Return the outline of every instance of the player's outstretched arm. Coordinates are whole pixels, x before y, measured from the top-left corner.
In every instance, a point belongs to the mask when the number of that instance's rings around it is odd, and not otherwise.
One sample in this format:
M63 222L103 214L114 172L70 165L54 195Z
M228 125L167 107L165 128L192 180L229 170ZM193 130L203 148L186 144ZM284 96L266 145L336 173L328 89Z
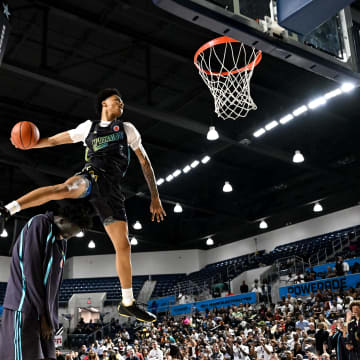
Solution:
M152 222L156 218L157 223L163 220L165 215L166 217L166 213L162 206L157 187L154 173L149 159L143 146L140 146L135 152L141 165L143 173L148 185L151 194L151 198L150 211L152 214Z
M68 131L64 131L66 132L59 133L53 136L49 137L41 138L36 145L34 145L31 149L35 148L39 148L52 147L54 146L72 143L75 142L72 140ZM10 140L15 147L17 147L13 142L10 137Z
M73 140L72 140L68 131L64 131L66 132L59 133L53 136L49 137L41 138L39 141L33 148L37 148L52 147L54 146L66 144L73 143Z

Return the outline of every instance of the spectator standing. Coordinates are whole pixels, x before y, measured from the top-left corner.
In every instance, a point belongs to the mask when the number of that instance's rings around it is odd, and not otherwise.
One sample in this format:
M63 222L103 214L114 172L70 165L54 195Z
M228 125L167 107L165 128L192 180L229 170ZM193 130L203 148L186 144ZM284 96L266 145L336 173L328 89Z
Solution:
M243 293L247 293L249 292L249 288L244 279L243 282L241 286L240 287L240 292Z
M354 320L350 321L351 319L351 313L347 313L348 333L348 338L351 342L349 348L352 344L353 348L353 350L357 355L359 360L360 358L360 301L353 301L350 305L350 310L354 316Z
M273 350L273 347L269 344L266 342L264 338L260 338L260 345L254 348L258 359L270 360Z
M296 328L298 328L303 331L307 328L309 327L309 322L306 320L304 320L304 317L301 313L298 318L299 319L296 323Z
M344 262L342 257L340 256L339 255L337 262L336 260L334 271L335 269L336 275L337 276L342 276L346 275L349 271L349 264L346 262Z
M139 360L139 359L136 355L134 350L131 346L128 351L128 358L127 356L126 360ZM111 356L111 355L110 353L109 360ZM114 353L115 357L116 359L116 356ZM163 358L159 359L162 360L162 359Z
M327 351L327 345L329 334L325 329L326 324L322 323L319 323L318 325L318 329L319 329L315 335L316 349L318 355L320 355Z
M219 346L216 342L213 346L213 352L210 358L212 359L210 360L224 360L224 356L220 350Z
M148 357L149 360L163 360L163 352L158 347L158 343L155 341L153 341L152 344L152 349L149 354Z

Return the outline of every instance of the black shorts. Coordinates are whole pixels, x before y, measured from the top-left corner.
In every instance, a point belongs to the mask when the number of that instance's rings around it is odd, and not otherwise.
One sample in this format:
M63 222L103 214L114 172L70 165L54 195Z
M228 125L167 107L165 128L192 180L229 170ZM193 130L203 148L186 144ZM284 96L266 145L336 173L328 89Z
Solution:
M127 219L125 207L125 196L121 189L120 183L108 177L102 172L95 169L90 166L86 166L83 170L75 175L78 176L83 176L88 182L88 187L86 192L80 197L87 198L93 206L102 222L104 225L108 225L116 221L123 221L127 222Z
M48 340L41 339L40 326L40 321L37 317L35 310L33 313L25 312L19 312L14 310L4 309L2 317L2 321L0 329L0 360L29 360L52 359L56 359L54 339Z

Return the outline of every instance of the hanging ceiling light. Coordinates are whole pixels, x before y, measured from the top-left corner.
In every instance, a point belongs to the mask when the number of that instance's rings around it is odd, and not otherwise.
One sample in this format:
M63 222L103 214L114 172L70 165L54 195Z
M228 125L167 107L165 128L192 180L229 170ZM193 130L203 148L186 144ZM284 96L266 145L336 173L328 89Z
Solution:
M316 212L322 212L323 210L323 209L322 205L318 202L316 203L315 204L313 208L313 211Z
M180 169L176 169L172 174L174 178L179 176L181 174L181 170Z
M195 160L190 164L191 168L194 168L198 166L199 165L199 161L197 160Z
M264 220L262 220L259 225L259 228L262 229L267 229L268 227L268 225L266 221Z
M88 244L88 248L94 249L96 246L95 242L92 240L90 240Z
M209 246L213 246L214 244L214 240L212 238L208 238L206 241L206 245Z
M171 174L167 176L166 179L167 182L171 182L174 178L172 174Z
M81 238L84 237L84 233L85 232L81 231L76 235L77 238Z
M210 156L207 155L203 157L201 161L201 163L205 164L210 161L211 157L210 159Z
M223 192L231 192L233 189L231 185L228 181L225 181L225 183L223 187Z
M183 210L181 205L178 203L176 203L176 204L173 211L175 212L173 213L182 213Z
M138 245L138 240L134 237L132 237L130 243L133 247L134 246Z
M188 165L187 165L183 168L183 172L186 173L188 173L191 169L192 168Z
M215 126L210 126L207 134L207 138L209 141L213 141L218 139L219 137L219 135L216 129L215 130Z
M141 223L137 220L133 225L133 228L136 230L141 230L142 228L142 227Z
M6 229L4 228L3 232L1 233L0 237L4 238L8 237L8 233Z
M304 157L300 151L301 150L296 150L292 161L295 163L300 163L304 162Z
M162 185L163 184L165 180L163 178L159 178L156 183L158 186Z
M352 91L355 87L355 85L351 83L347 82L348 83L343 83L341 87L341 90L344 92L348 92Z

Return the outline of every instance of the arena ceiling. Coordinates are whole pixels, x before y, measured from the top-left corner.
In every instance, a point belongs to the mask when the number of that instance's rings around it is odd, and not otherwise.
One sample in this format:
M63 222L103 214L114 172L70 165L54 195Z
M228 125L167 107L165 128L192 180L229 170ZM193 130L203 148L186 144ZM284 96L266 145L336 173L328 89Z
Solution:
M124 185L129 223L139 220L144 227L140 232L130 229L140 242L132 251L206 248L205 238L211 234L217 246L261 233L258 221L266 217L270 230L315 217L311 203L320 199L324 209L324 214L358 204L360 199L359 94L359 89L334 99L325 106L304 115L299 120L257 139L252 136L254 130L300 104L337 87L336 83L266 55L253 75L251 93L259 108L243 119L222 121L213 113L213 100L194 67L192 59L199 46L218 35L172 16L155 7L151 0L57 1L9 0L12 30L3 63L0 67L0 117L1 121L0 162L0 199L6 203L37 187L62 182L83 167L84 147L80 144L37 150L22 151L14 149L8 139L12 127L17 121L28 120L37 124L43 137L76 127L82 121L93 117L93 95L104 87L119 87L125 102L124 120L132 122L139 130L157 177L164 177L206 154L211 155L211 162L158 187L168 216L163 224L151 223L149 209L149 194L139 165L134 155ZM83 238L69 241L69 256L114 252L110 240L104 235L100 223L95 222L94 229ZM12 238L15 223L13 218L8 225L9 238L0 240L0 254L6 255ZM210 142L205 138L210 123L215 125L220 134L220 140ZM42 208L23 211L18 218L16 232L23 220L46 209ZM307 161L295 165L291 160L295 150L301 150ZM225 180L232 184L234 192L224 193L222 189ZM178 201L183 207L182 214L175 214L172 209ZM96 248L92 250L86 247L90 239L96 240Z

